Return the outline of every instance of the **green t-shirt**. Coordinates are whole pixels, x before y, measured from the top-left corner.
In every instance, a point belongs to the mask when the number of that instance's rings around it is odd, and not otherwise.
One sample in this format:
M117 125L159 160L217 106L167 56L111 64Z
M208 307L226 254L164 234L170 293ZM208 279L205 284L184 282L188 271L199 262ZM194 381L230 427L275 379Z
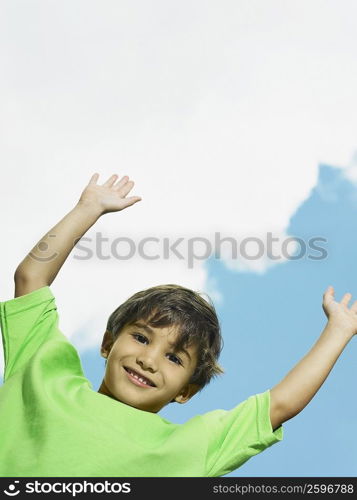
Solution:
M283 438L282 426L273 433L269 417L270 391L254 395L229 411L219 409L192 418L183 424L174 424L156 414L136 409L95 391L84 375L77 350L59 330L57 309L51 289L46 286L25 295L0 303L0 317L5 363L4 383L0 388L0 476L5 477L81 477L157 477L222 476L236 469L250 458Z

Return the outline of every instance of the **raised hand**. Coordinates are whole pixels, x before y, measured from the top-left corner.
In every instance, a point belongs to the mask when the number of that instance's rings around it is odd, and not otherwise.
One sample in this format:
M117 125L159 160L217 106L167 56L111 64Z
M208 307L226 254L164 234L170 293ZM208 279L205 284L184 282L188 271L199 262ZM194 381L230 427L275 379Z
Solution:
M127 195L134 186L134 182L130 180L128 176L123 176L119 181L117 173L113 175L102 185L97 184L99 174L95 172L92 176L88 184L82 193L78 203L99 210L100 215L110 212L114 212L122 210L141 200L141 197L135 196L127 197Z
M351 337L357 333L357 299L349 308L348 305L352 297L351 293L345 293L340 302L336 301L334 297L334 288L329 285L323 296L323 302L322 306L325 313L328 318L330 324L342 329L351 335Z

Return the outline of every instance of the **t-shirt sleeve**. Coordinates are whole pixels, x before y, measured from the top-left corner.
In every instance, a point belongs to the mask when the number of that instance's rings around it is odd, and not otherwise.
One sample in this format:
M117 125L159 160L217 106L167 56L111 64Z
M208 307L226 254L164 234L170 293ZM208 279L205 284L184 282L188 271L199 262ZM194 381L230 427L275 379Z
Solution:
M45 286L25 295L0 303L0 320L3 344L5 368L4 373L4 382L12 375L26 364L50 335L56 335L64 336L58 329L58 315L54 297L49 287Z
M281 426L273 431L270 419L270 390L263 393L251 396L231 410L216 410L209 412L202 416L209 443L207 454L206 469L206 476L222 476L238 468L253 456L261 452L275 443L283 439L283 427Z

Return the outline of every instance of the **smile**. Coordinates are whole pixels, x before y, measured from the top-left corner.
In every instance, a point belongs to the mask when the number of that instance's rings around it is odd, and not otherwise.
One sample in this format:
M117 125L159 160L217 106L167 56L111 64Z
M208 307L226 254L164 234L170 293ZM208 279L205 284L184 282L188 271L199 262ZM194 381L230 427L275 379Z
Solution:
M133 370L130 369L126 367L124 367L125 370L128 377L130 381L137 385L141 387L155 387L155 385L151 380L144 377Z

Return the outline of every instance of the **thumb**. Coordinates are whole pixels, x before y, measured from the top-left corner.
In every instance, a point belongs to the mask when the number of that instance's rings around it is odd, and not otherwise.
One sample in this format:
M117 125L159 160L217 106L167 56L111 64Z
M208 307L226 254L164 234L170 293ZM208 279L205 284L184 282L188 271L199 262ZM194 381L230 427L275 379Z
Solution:
M89 181L88 185L91 185L96 184L97 181L99 177L99 174L98 173L94 173L91 177L91 179Z
M132 205L137 202L142 200L142 198L137 196L131 196L133 197L124 198L123 200L125 203L125 207L123 208L126 208Z
M328 305L334 301L334 290L333 286L330 285L326 290L323 296L323 303L326 305Z

